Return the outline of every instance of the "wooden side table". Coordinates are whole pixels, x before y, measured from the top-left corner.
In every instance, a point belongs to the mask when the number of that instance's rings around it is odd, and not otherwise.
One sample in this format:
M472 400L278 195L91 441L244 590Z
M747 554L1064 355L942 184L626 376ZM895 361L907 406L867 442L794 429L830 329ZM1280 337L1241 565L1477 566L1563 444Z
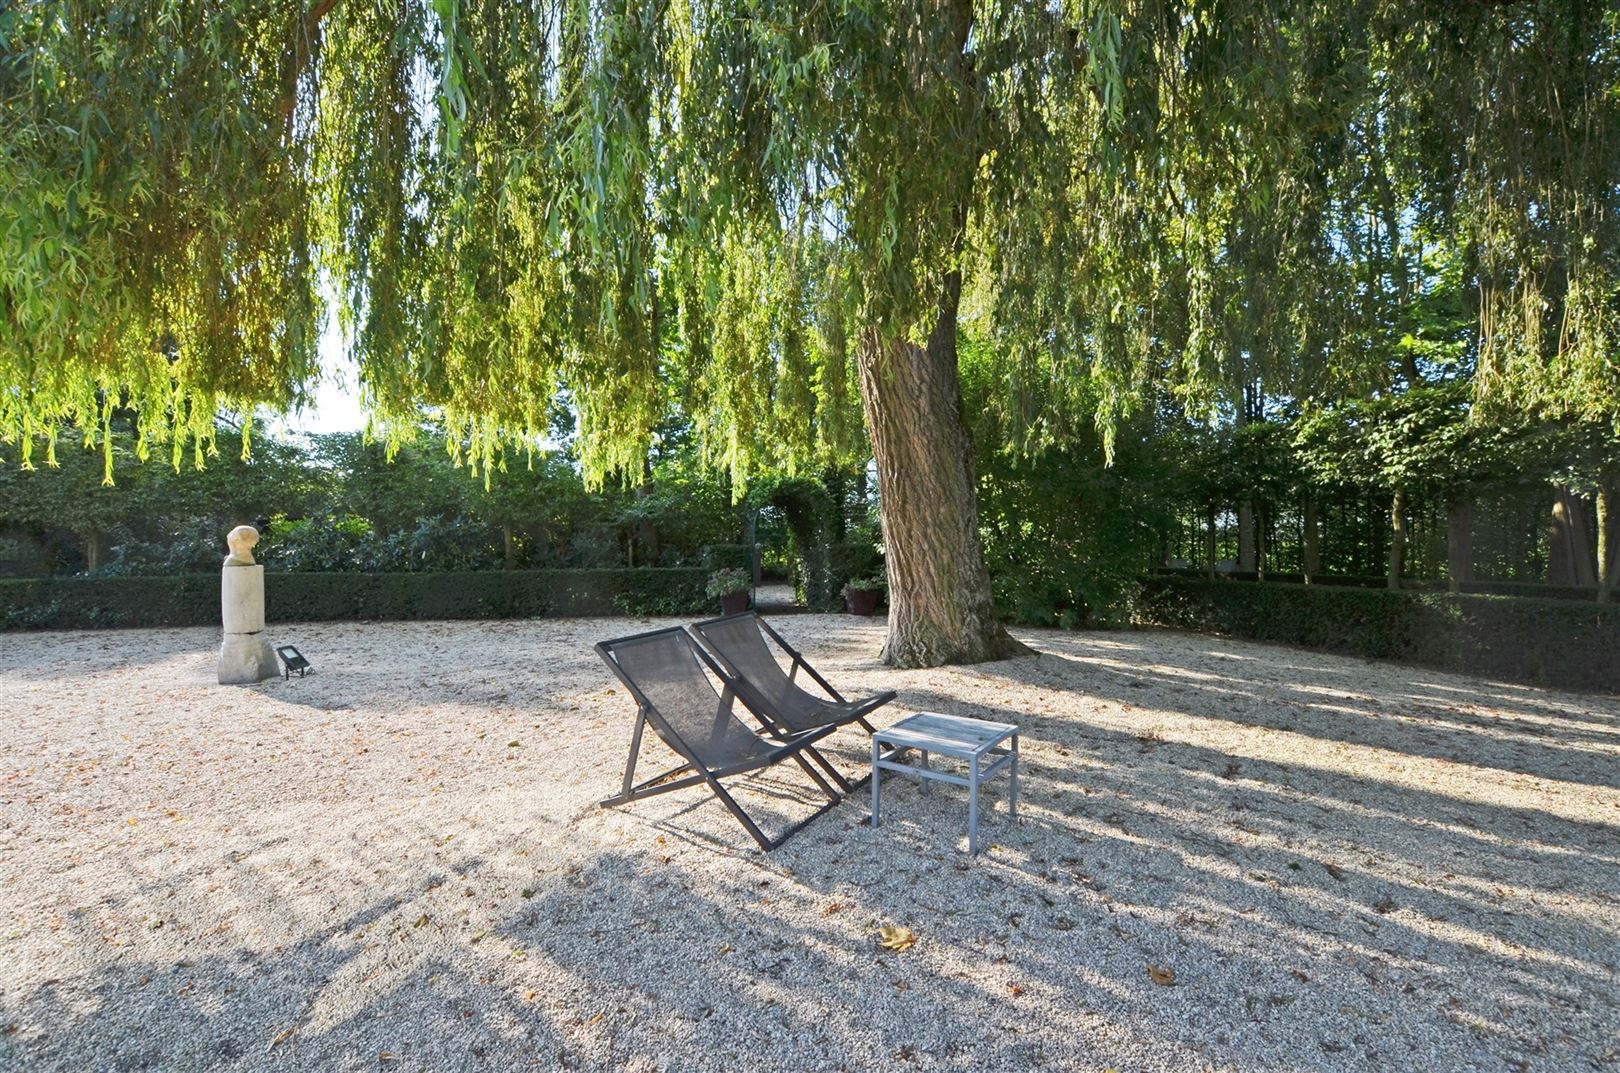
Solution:
M913 715L872 735L871 826L875 829L880 824L881 771L895 771L916 777L924 793L929 779L969 787L969 834L968 847L969 855L978 853L978 791L982 781L1005 768L1009 770L1009 818L1017 819L1017 786L1020 730L1016 725L927 712ZM968 770L966 777L929 768L930 753L966 762ZM909 749L921 754L918 765L899 762L897 756ZM889 752L882 752L881 745L891 745Z

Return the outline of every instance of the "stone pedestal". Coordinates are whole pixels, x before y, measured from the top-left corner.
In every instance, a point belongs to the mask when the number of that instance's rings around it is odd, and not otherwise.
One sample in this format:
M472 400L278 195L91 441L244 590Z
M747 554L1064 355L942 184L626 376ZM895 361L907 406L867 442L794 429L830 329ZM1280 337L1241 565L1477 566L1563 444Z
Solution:
M225 565L221 573L221 600L224 635L218 662L218 681L222 684L249 684L278 675L277 658L267 637L263 633L265 617L264 578L263 565Z

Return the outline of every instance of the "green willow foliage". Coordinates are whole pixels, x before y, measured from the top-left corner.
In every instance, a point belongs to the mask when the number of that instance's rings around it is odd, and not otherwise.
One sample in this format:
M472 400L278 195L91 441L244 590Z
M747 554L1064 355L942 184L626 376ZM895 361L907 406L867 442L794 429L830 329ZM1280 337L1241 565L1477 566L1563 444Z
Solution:
M324 277L335 287L370 411L394 442L409 435L424 404L441 411L453 448L485 468L545 434L549 401L565 385L579 408L581 457L592 480L635 475L673 388L698 423L705 456L741 481L763 464L798 469L851 455L861 437L853 366L877 339L928 332L955 271L968 280L964 317L1007 356L996 401L1025 445L1070 438L1093 415L1110 429L1164 379L1195 409L1253 378L1300 395L1366 381L1386 366L1388 320L1378 295L1410 289L1413 235L1452 235L1478 291L1480 389L1515 404L1593 416L1620 413L1615 365L1620 151L1620 17L1611 5L1571 0L1413 5L1395 0L810 0L22 0L0 11L0 432L28 460L34 435L74 420L95 438L116 403L135 408L142 439L209 451L216 410L290 406L315 374Z

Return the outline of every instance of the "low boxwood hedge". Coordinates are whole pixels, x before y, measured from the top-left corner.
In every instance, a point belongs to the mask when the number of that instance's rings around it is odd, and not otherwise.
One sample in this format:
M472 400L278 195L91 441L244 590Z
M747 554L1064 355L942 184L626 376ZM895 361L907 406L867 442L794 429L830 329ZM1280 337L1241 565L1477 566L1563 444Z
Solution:
M1561 586L1538 582L1485 581L1463 581L1458 587L1462 594L1508 595L1544 599L1595 601L1596 589L1592 587ZM1155 571L1156 576L1212 580L1261 581L1268 583L1306 583L1304 574L1269 571L1263 578L1254 571L1227 572L1210 579L1208 572L1183 568L1161 568ZM1310 585L1326 587L1355 587L1388 590L1388 580L1384 576L1327 575L1319 574L1308 579ZM1435 592L1447 592L1451 588L1446 580L1403 578L1400 587L1405 590Z
M714 610L714 602L704 595L705 571L701 569L594 569L433 573L266 573L266 600L268 621L463 619L617 615L693 615ZM163 577L61 578L0 581L0 629L69 629L115 627L216 625L220 622L219 577L210 574Z
M1320 649L1355 656L1395 660L1507 680L1610 692L1620 690L1620 606L1518 597L1380 590L1280 583L1258 584L1160 575L1144 581L1135 615L1140 622Z

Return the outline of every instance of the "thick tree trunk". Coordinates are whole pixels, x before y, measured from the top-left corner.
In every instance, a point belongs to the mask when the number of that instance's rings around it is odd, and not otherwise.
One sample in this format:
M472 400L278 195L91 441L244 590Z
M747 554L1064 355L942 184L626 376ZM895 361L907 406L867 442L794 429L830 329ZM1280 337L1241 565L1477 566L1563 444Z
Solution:
M1472 530L1474 506L1470 501L1454 501L1448 504L1447 517L1448 585L1450 592L1459 592L1461 584L1473 581L1472 564Z
M1257 555L1255 533L1255 511L1251 502L1246 500L1239 503L1237 509L1239 550L1238 551L1238 570L1242 572L1255 572L1257 568Z
M1568 486L1561 485L1556 488L1552 512L1552 528L1549 552L1548 584L1575 587L1590 587L1596 585L1595 561L1589 533L1586 499L1574 493Z
M505 569L511 570L516 568L516 548L513 531L509 523L501 526L503 547L503 560Z
M1302 558L1303 571L1308 582L1320 572L1320 525L1315 499L1307 497L1303 512Z
M1388 588L1399 589L1402 574L1406 535L1405 509L1406 499L1404 488L1397 488L1394 493L1391 506L1390 540L1388 564Z
M900 668L996 660L1029 652L1009 636L996 616L981 546L970 439L963 417L956 348L956 315L961 276L950 274L939 319L924 348L902 338L884 341L871 331L862 342L858 359L860 386L877 469L889 586L889 634L882 658Z
M90 532L85 539L86 563L86 572L93 572L99 569L102 564L102 534L98 532Z
M650 568L658 564L659 546L657 527L650 518L643 517L636 523L634 539L641 546L643 563ZM644 502L650 498L653 490L652 483L653 479L650 457L643 459L642 479L635 493L637 500Z
M997 618L981 544L971 441L962 410L957 351L957 324L962 281L960 269L952 267L942 277L936 320L923 347L901 333L873 328L864 333L857 355L860 390L876 467L889 587L889 636L882 656L889 664L905 668L979 662L1026 654L1029 650L1009 636ZM959 105L958 126L951 136L967 140L944 148L947 159L974 166L947 168L947 181L956 182L954 255L961 255L978 163L986 151L976 111L983 106L984 88L969 49L976 9L971 0L951 0L933 12L948 33L952 52L949 70L919 63L915 77L930 81L943 77ZM934 136L942 132L932 128L917 135Z
M1217 515L1215 509L1211 508L1207 511L1206 522L1206 538L1205 542L1207 571L1209 577L1213 579L1217 576L1217 563L1218 555L1216 526L1217 522Z
M1267 540L1266 530L1267 520L1267 512L1264 504L1257 504L1254 513L1254 547L1255 569L1258 577L1264 581L1266 566Z
M1605 603L1610 600L1614 584L1617 562L1620 556L1620 521L1614 514L1614 487L1607 482L1598 488L1596 499L1598 586L1598 600Z

